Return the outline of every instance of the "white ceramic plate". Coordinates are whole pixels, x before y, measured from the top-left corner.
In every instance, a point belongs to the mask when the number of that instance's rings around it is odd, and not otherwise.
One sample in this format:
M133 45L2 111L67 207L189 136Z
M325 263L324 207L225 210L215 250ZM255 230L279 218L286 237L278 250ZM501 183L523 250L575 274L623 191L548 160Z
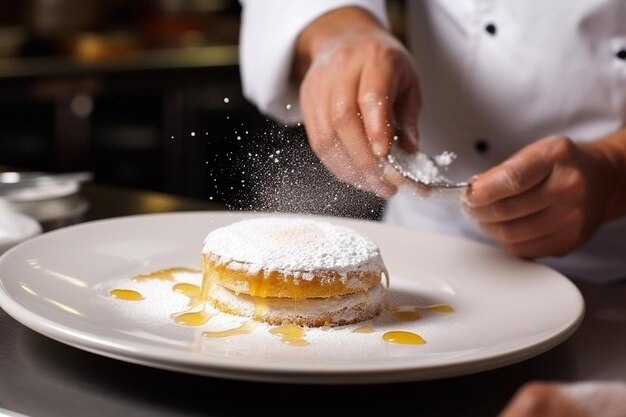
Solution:
M134 216L87 223L44 234L14 247L0 258L0 305L8 314L35 331L69 345L112 358L159 368L211 376L258 381L300 383L375 383L433 379L472 373L512 364L542 353L562 342L575 331L583 316L584 302L577 288L560 274L543 266L513 258L496 249L463 240L393 227L379 223L342 218L322 218L352 228L370 237L379 245L391 277L390 292L392 305L449 304L456 310L450 314L424 313L419 321L400 322L385 315L371 322L375 332L367 334L353 333L354 325L328 330L309 330L305 338L311 343L303 347L286 345L263 324L250 334L211 340L200 334L211 322L201 328L177 325L168 318L177 293L152 290L144 301L130 302L111 299L107 291L128 281L134 275L174 266L198 267L203 238L214 228L262 213L203 212ZM427 343L420 345L402 345L384 341L381 334L390 330L407 330L422 335Z

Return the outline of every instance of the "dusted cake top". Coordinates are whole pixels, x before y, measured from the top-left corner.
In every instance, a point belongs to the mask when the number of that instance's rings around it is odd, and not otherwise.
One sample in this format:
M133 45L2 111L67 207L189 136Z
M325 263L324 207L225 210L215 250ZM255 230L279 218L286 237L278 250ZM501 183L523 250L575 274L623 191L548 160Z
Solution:
M219 264L235 263L238 268L248 269L252 272L263 271L278 271L284 273L296 273L306 279L307 272L334 271L341 273L352 271L377 271L385 268L377 245L370 239L349 228L317 220L293 217L261 217L241 221L211 231L204 240L203 254L209 253L218 259Z

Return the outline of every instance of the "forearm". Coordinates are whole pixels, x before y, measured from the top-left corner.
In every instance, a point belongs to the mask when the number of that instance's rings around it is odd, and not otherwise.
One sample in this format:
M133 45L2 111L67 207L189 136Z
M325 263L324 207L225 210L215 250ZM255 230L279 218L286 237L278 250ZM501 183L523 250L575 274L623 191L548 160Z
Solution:
M588 152L594 160L604 188L603 193L606 197L603 206L604 206L603 221L609 221L626 214L626 128L623 128L608 136L597 141L585 143L580 146Z
M300 83L309 67L313 58L331 42L348 33L362 31L375 30L386 30L383 24L369 12L362 8L353 6L337 9L323 15L315 20L302 31L297 40L292 72L292 77L296 83Z

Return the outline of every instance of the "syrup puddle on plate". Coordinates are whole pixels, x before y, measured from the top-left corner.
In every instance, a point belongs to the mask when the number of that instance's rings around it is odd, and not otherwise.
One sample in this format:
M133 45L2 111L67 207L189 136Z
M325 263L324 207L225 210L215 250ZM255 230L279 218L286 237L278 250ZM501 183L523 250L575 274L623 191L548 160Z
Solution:
M110 291L111 297L117 299L127 301L139 301L144 299L144 296L139 292L135 290L129 289L124 289L120 288L118 289L114 289Z
M138 282L153 280L173 281L176 275L180 273L201 273L201 271L197 269L185 267L172 267L154 271L149 273L135 275L132 279L133 281Z
M205 337L210 338L221 338L242 335L251 333L260 323L255 321L251 321L243 324L237 327L229 329L217 331L205 331L201 334Z
M206 324L213 315L208 313L203 309L199 311L184 311L179 313L175 313L172 317L175 323L180 325L191 326L200 326Z
M405 331L401 331L395 330L385 332L382 337L385 341L392 343L400 344L417 345L425 344L426 342L424 338L418 334L413 332Z
M205 282L202 286L186 282L177 282L171 287L172 291L183 295L189 298L188 309L171 315L173 322L179 325L197 327L205 325L217 314L207 312L206 301L203 296ZM410 305L394 306L387 313L398 323L418 322L424 313L449 314L455 311L452 306L445 304L435 304L426 306ZM284 324L279 326L272 326L269 330L270 334L279 338L283 344L302 347L310 344L306 339L308 329L295 324ZM393 344L408 345L422 345L427 342L417 331L404 329L385 330L380 336L383 341ZM144 274L134 275L132 282L146 282L151 280L168 281L175 282L176 275L182 273L200 274L201 270L185 267L171 267ZM209 339L232 337L249 334L261 323L257 321L251 321L232 328L221 330L209 330L202 332L202 336ZM125 301L142 301L146 298L138 291L125 288L114 288L109 293L112 298ZM370 334L378 333L376 329L372 324L364 323L352 327L351 333Z
M310 344L305 338L306 333L304 329L300 326L295 324L283 324L283 325L270 329L269 333L280 337L282 342L289 345L294 346L306 346Z

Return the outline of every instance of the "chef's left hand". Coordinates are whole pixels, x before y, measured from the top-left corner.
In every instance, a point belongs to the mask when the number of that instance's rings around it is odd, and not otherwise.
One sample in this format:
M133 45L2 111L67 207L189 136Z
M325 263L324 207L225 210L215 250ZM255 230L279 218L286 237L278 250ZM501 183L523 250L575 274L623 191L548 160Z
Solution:
M588 381L572 383L552 383L537 381L526 384L519 389L498 417L626 417L626 383L617 381Z
M533 143L527 146L502 163L474 178L465 196L465 207L470 216L477 221L483 231L501 244L507 251L524 258L565 255L589 238L605 218L605 208L606 194L610 192L607 183L610 179L592 146L578 145L564 136L552 136Z

